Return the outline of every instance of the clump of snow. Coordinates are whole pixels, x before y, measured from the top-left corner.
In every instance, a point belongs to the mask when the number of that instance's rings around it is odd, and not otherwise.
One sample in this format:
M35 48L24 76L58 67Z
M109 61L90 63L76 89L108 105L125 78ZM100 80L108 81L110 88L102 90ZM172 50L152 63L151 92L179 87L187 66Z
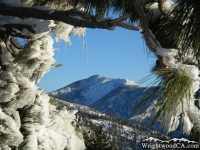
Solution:
M22 34L23 35L28 35L30 36L35 34L35 33L39 34L40 33L44 33L49 31L51 27L53 27L55 25L53 21L46 21L38 19L32 18L27 18L21 19L16 17L6 16L0 15L0 25L10 24L14 24L29 25L32 30L34 31L28 31L27 29L23 28L22 31L16 30L16 32L18 32ZM31 32L35 31L34 32L34 33Z
M164 57L165 60L169 67L170 66L174 66L175 65L177 61L175 57L176 56L178 51L175 49L168 49L160 47L157 47L156 50L155 54L159 56Z
M75 111L71 112L66 110L65 106L61 110L56 107L58 106L49 104L49 98L47 94L43 93L37 93L39 94L37 100L36 98L35 104L29 109L28 113L29 115L24 119L27 120L27 121L25 129L29 132L32 133L25 137L25 141L23 142L25 145L25 149L29 148L36 149L41 149L46 150L53 149L57 149L61 150L66 148L70 150L82 150L85 148L82 135L77 130L76 132L74 127L71 122L75 120Z
M190 65L179 63L175 64L174 63L173 67L178 68L179 68L187 73L188 76L192 79L193 83L192 91L195 92L199 89L200 82L199 84L200 79L199 75L200 73L199 68L194 65Z
M7 84L7 81L3 80L0 80L0 87L2 87Z
M171 0L165 0L164 3L165 9L168 9L175 3Z
M0 98L0 103L7 102L8 102L13 98L17 95L16 94L19 90L19 88L17 84L13 83L8 83L6 87L5 88L0 90L0 94L1 100Z
M1 60L3 64L7 65L11 62L13 61L13 57L12 56L7 49L5 44L1 38L0 40L0 45L2 54L1 55Z
M1 132L0 137L0 147L3 148L1 147L6 147L8 145L17 146L23 141L23 137L17 125L13 119L9 116L7 115L3 112L2 111L0 107L0 134Z
M157 47L156 50L156 55L165 56L176 56L177 54L177 50L175 49L168 49L160 47Z
M165 57L165 59L167 63L169 66L173 66L177 61L174 56L169 56Z
M188 136L193 126L193 124L190 120L187 114L188 113L183 113L183 118L182 120L183 132L185 132Z
M70 45L71 45L71 41L69 37L71 35L73 35L84 36L85 32L86 29L84 28L75 28L74 26L67 24L66 24L62 22L57 22L55 27L52 28L52 30L55 34L56 39L57 43L60 39L65 41L66 42Z
M140 85L135 82L127 79L125 79L125 83L123 84L128 85L138 86Z
M64 149L66 147L70 150L81 150L85 148L84 144L82 139L83 139L82 135L76 131L75 130L71 123L75 119L75 115L76 111L70 112L65 109L67 108L63 108L63 110L57 111L55 111L55 107L54 105L53 107L49 108L54 110L54 111L50 111L53 112L49 115L51 115L51 123L48 128L52 130L51 134L53 134L49 137L54 137L55 143L54 145L56 145L61 148L59 149ZM59 137L59 141L58 139ZM56 148L58 149L60 148Z

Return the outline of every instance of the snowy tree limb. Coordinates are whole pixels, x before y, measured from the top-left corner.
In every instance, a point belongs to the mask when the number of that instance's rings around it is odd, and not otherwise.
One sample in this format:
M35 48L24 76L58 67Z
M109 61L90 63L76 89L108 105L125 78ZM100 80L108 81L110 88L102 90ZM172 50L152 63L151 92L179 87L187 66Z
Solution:
M95 17L96 16L91 15L83 17L85 13L80 11L75 12L75 10L57 11L59 10L46 10L37 8L29 7L18 7L3 5L1 3L0 8L0 14L2 15L9 16L13 16L22 18L30 18L30 17L39 19L48 20L60 21L74 26L80 27L105 29L113 29L114 26L117 26L125 28L131 30L138 30L139 29L132 24L127 24L122 22L123 19L124 21L124 18L110 19L109 18L98 21L97 20Z
M152 52L156 52L156 47L161 45L159 43L158 41L157 41L149 28L149 27L146 17L145 13L141 7L138 1L136 1L138 0L134 1L135 9L139 17L140 22L143 30L142 33L144 34L144 38L146 43L148 47Z
M23 28L26 28L29 32L34 33L35 33L35 31L32 26L25 24L3 24L5 25L0 25L0 27L3 27L7 29L7 30L11 30L15 29L19 31L22 31Z
M29 32L34 33L35 33L35 31L33 27L29 25L25 24L2 24L4 25L0 25L0 27L4 29L5 30L1 30L1 33L8 35L17 36L17 37L26 38L30 38L30 36L21 34L21 32L23 29L24 28L28 30Z
M144 35L144 37L146 44L151 51L156 54L156 50L161 47L160 43L156 40L155 36L154 36L149 28L148 21L147 21L145 13L139 3L138 0L135 0L134 3L135 9L139 17L140 22L143 30L142 32ZM165 61L164 57L160 55L155 55L157 56L161 66L165 68L166 67L168 66L166 62Z

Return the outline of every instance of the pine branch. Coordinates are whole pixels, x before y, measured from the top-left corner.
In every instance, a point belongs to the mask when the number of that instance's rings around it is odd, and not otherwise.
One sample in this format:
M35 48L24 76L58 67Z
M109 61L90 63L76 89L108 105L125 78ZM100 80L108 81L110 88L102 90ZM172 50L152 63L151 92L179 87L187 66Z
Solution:
M142 32L144 35L144 37L146 44L151 51L157 56L161 66L164 68L165 68L169 65L163 60L165 60L165 56L162 56L157 54L157 50L162 49L161 45L160 44L158 40L157 42L157 40L151 31L149 27L148 21L147 21L145 13L140 4L138 0L135 0L134 3L135 9L138 15L140 23L141 23L141 26L143 30ZM165 49L166 51L170 51L170 49Z
M60 21L74 26L81 27L91 28L96 29L94 28L105 29L113 29L113 27L117 26L125 28L131 30L138 30L139 29L132 24L127 24L121 21L124 20L120 18L114 19L106 18L102 20L98 21L95 19L95 16L91 15L86 16L84 12L73 10L67 10L63 11L55 10L46 10L37 8L29 7L18 7L3 5L1 3L0 8L0 14L6 16L12 16L22 18L35 18L45 20L49 20Z
M2 30L0 31L1 33L2 34L14 36L22 38L30 38L31 36L21 34L21 32L23 29L23 28L27 29L30 33L36 33L33 27L29 25L25 24L2 24L4 25L0 25L0 27L4 29L5 30Z
M156 52L156 47L161 45L159 45L159 44L153 35L150 29L149 28L148 21L147 21L145 13L137 0L135 0L134 3L135 9L138 15L141 25L142 29L143 29L142 33L144 34L144 38L146 43L148 47L152 52Z

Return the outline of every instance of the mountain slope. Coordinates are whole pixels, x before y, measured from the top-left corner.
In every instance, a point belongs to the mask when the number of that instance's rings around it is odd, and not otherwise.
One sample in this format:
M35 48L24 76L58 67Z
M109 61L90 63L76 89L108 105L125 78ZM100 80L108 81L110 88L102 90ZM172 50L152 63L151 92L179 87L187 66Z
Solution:
M143 97L145 93L144 94L145 87L143 87L132 81L125 79L119 79L107 78L103 76L99 75L95 75L86 79L80 80L73 83L55 91L51 93L50 94L55 97L69 101L72 101L80 104L84 104L92 107L102 111L106 113L116 115L116 116L121 118L128 119L132 117L135 112L133 108L133 104L139 99Z
M169 139L169 137L154 129L147 125L140 122L140 121L131 120L126 120L117 118L112 115L109 115L90 107L83 105L71 102L69 102L61 100L55 98L51 98L50 103L60 109L66 108L69 112L77 111L76 115L76 119L73 122L75 121L76 126L82 132L86 132L90 131L92 134L97 127L98 126L102 125L104 129L105 132L107 133L111 140L111 145L114 146L115 150L130 150L137 149L144 150L141 146L141 141L148 138L149 137L155 137L160 139L165 140Z

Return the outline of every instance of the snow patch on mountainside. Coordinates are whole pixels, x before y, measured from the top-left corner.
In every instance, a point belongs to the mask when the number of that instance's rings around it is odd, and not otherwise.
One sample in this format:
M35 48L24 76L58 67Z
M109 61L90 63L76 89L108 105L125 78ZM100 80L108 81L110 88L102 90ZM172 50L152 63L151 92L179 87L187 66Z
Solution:
M89 78L78 81L75 82L69 85L51 93L51 95L55 96L59 98L67 100L71 100L82 104L91 105L95 103L96 102L115 89L121 86L139 86L138 84L132 81L125 79L119 79L107 78L103 76L99 75L95 75L90 77Z
M133 107L134 103L139 99L143 97L145 88L139 85L133 81L126 79L120 79L108 78L101 75L95 75L86 79L80 80L68 85L65 87L58 90L54 92L50 93L53 97L55 97L68 101L72 101L81 104L87 105L99 110L105 113L117 115L115 116L121 118L125 119L129 119L133 116L135 111Z
M124 84L130 84L123 79L117 79L117 80L115 79L102 77L100 78L96 78L88 88L89 89L85 90L81 93L82 95L82 96L86 97L88 101L88 105L91 105L92 104L103 97L105 95L112 91L114 89ZM97 80L98 79L100 80Z

